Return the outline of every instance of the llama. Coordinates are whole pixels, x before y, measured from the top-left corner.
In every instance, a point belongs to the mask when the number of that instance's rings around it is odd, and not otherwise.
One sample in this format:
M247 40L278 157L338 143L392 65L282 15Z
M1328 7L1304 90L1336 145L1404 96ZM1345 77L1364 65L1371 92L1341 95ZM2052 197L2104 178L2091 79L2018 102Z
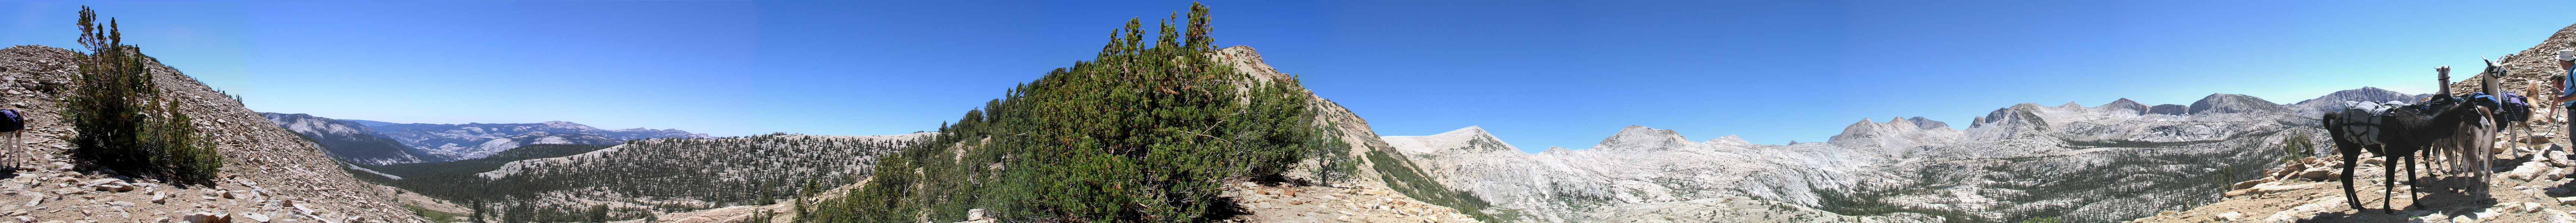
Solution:
M2415 182L2416 173L2413 167L2417 162L2417 153L2436 148L2434 142L2438 140L2477 137L2460 137L2464 131L2482 131L2491 134L2493 123L2488 116L2489 108L2463 103L2449 106L2440 106L2428 114L2406 109L2390 109L2387 116L2377 116L2366 113L2352 113L2359 110L2326 113L2322 119L2343 161L2340 166L2343 170L2341 177L2348 202L2356 209L2364 209L2353 186L2354 168L2361 153L2365 150L2377 155L2389 158L2384 166L2389 168L2384 175L2389 191L2383 191L2383 208L2392 208L2389 194L2393 193L2397 168L2404 167L2409 177L2409 185L2422 185ZM2420 198L2410 189L2409 198ZM2394 209L2388 209L2387 213L2394 213Z

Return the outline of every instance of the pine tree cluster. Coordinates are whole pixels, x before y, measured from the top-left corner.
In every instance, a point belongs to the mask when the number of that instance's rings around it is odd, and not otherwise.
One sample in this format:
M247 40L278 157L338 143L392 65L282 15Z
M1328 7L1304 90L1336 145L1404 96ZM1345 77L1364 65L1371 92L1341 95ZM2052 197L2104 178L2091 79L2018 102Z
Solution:
M1003 98L966 112L958 122L941 126L939 134L896 155L882 157L873 179L841 199L825 200L799 208L800 220L818 222L961 222L969 209L986 209L1002 222L1207 222L1229 218L1231 202L1218 197L1224 183L1284 172L1307 156L1343 147L1314 120L1316 112L1293 78L1263 81L1215 60L1206 7L1194 4L1184 18L1179 12L1160 23L1156 38L1146 39L1140 20L1133 19L1124 27L1115 31L1096 59L1053 70L1037 80L1011 88Z
M82 33L79 41L89 52L78 62L80 69L72 93L65 98L70 111L65 113L78 135L71 140L74 146L69 155L87 167L112 169L135 175L167 179L179 183L209 184L221 166L222 158L211 144L199 135L192 118L178 111L163 98L155 81L150 59L142 54L139 47L122 43L121 34L113 18L103 24L98 23L96 13L84 5L78 21Z

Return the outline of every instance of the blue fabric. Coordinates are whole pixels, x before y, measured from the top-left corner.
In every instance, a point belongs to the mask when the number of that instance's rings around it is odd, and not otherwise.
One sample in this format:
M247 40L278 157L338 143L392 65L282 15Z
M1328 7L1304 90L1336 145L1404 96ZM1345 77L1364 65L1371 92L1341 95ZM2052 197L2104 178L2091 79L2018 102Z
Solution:
M2571 77L2576 77L2576 67L2570 67L2568 74L2559 75L2560 85L2558 90L2559 96L2576 95L2576 80L2567 80ZM2560 102L2560 107L2576 108L2576 101Z

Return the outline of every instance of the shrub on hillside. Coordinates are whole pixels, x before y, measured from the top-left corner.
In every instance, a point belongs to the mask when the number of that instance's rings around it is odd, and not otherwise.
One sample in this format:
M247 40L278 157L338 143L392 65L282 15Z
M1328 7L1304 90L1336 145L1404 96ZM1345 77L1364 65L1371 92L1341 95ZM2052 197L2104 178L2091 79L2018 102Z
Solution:
M113 169L136 175L162 178L183 183L210 183L221 164L221 157L211 145L199 136L191 117L179 112L162 97L146 59L137 46L121 44L121 35L113 18L104 24L97 23L95 12L83 6L79 21L82 32L79 42L90 51L78 61L80 67L76 86L67 98L69 111L65 113L78 135L72 141L75 147L69 154L87 167Z

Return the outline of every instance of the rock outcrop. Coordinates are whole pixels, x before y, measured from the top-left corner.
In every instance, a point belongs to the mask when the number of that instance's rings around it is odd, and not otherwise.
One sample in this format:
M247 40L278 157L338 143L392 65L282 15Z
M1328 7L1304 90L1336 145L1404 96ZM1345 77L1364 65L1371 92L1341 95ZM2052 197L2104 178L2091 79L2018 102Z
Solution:
M2126 98L2121 98L2112 102L2099 107L2100 109L2109 110L2133 110L2136 115L2141 115L2148 114L2151 110L2149 106L2142 103L2136 102Z
M19 172L0 181L0 200L12 201L0 207L0 216L24 222L166 222L199 219L298 221L337 223L356 222L430 222L402 207L407 204L421 204L437 209L453 208L433 202L406 202L398 191L360 182L325 150L268 121L262 114L244 108L239 100L219 92L174 69L145 58L167 106L195 118L195 126L218 150L224 161L214 185L172 185L153 179L139 179L103 170L81 169L62 161L68 140L78 134L62 119L61 94L72 81L78 53L65 49L40 46L18 46L0 50L0 94L0 104L25 111L29 124L15 150L0 153L0 159L12 160Z

